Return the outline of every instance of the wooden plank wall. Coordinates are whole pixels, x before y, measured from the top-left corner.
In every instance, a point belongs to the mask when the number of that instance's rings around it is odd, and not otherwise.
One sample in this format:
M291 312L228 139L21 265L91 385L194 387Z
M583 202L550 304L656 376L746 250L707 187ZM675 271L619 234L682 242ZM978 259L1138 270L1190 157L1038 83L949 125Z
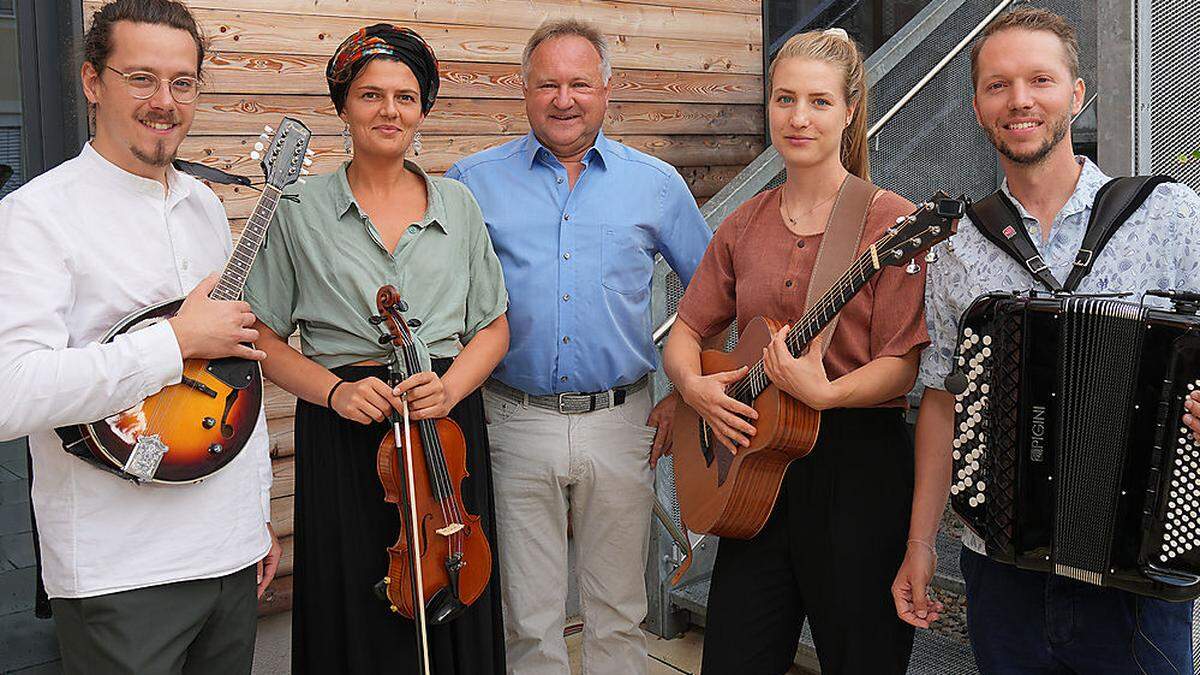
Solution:
M605 131L614 138L664 159L678 168L700 203L717 191L763 149L761 0L188 0L211 42L205 66L207 82L190 136L181 149L181 156L262 180L256 163L247 156L264 124L276 125L283 114L299 117L314 131L315 173L330 171L347 158L323 75L326 61L343 38L370 22L387 21L409 25L430 42L441 63L440 98L423 126L423 152L417 160L428 172L441 173L460 157L504 142L528 131L521 94L519 63L524 44L534 28L547 18L571 16L592 21L610 36L614 71L612 101ZM263 612L290 608L292 505L294 474L292 435L293 398L269 384L267 406L275 470L272 507L274 524L286 547L278 580L263 602ZM234 230L238 232L256 200L256 191L214 185L225 205ZM84 0L85 17L102 3Z

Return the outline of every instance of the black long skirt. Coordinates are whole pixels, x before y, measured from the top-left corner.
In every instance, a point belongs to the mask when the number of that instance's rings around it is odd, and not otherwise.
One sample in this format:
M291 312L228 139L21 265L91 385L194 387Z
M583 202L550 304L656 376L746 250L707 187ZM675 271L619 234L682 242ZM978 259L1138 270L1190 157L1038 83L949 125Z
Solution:
M387 503L375 469L378 444L391 427L385 423L364 425L344 419L328 408L298 401L295 422L296 474L292 669L294 673L418 673L414 622L391 612L387 603L378 598L372 588L388 573L387 548L398 540L400 524L397 505ZM490 586L476 602L450 624L429 627L430 656L436 675L504 673L505 668L498 560L489 451L481 395L477 390L457 405L449 416L462 427L466 440L468 477L463 483L463 499L468 512L479 515L494 554ZM352 382L372 375L386 380L386 367L347 366L333 370L339 377ZM440 358L433 363L435 372L444 373L452 361Z
M889 587L904 557L913 487L913 447L899 408L878 409L834 409L823 412L819 439L811 455L790 464L772 514L761 531L750 540L720 539L708 601L702 672L706 675L772 675L786 672L792 663L805 619L809 621L823 674L902 675L907 669L915 629L897 618Z

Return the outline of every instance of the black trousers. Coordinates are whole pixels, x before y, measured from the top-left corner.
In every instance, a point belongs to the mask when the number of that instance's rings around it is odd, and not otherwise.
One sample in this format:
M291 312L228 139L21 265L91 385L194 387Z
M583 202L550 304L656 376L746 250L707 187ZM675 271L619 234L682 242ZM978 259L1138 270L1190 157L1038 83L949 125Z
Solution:
M809 621L822 672L879 675L906 672L912 646L913 628L897 618L889 589L904 556L911 505L913 478L913 447L899 408L883 409L839 409L823 412L819 440L811 455L790 465L772 515L762 530L751 540L721 539L717 553L708 602L702 670L705 675L773 675L786 672L792 664L805 618Z
M365 425L341 418L332 410L300 400L297 404L295 435L296 455L294 590L292 622L292 672L296 675L333 673L354 675L418 673L414 622L393 613L372 589L388 572L387 548L395 544L401 531L397 505L386 503L376 471L376 449L391 425L384 423ZM429 650L434 675L491 675L505 672L503 629L490 462L481 393L477 390L458 404L448 416L460 425L466 441L468 478L463 481L462 497L469 513L479 514L494 556L489 588L461 615L449 623L429 627ZM352 381L371 376L386 378L386 367L345 366L333 370L341 378ZM434 371L443 375L452 362L448 359L434 359Z

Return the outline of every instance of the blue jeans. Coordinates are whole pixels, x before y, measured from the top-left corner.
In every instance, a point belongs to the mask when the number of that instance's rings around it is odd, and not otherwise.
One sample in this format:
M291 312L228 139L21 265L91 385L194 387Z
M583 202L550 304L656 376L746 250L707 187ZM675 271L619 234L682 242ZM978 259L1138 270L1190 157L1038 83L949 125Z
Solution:
M1166 602L1110 588L1099 587L1052 574L1026 570L990 560L963 547L960 564L966 584L968 629L977 664L982 673L1000 675L1038 673L1134 673L1183 675L1192 674L1192 602Z

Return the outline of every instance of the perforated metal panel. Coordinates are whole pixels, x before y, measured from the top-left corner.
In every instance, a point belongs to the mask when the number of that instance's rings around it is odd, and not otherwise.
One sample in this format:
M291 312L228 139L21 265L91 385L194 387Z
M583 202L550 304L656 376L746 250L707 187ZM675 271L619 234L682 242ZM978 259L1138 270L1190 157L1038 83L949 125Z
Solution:
M13 170L13 175L5 185L0 188L0 199L19 187L23 182L21 166L21 127L0 127L0 164L9 165Z
M1200 162L1192 161L1181 164L1178 156L1200 149L1200 63L1196 60L1195 41L1200 32L1200 4L1192 0L1152 0L1150 25L1151 77L1150 125L1151 169L1153 173L1167 173L1196 189L1200 189Z

